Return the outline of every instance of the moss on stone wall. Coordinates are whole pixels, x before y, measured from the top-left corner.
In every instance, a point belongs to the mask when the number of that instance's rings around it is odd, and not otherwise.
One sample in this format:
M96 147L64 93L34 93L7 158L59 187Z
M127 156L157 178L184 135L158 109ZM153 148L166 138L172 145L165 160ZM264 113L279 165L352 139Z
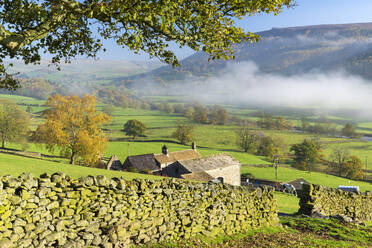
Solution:
M230 234L266 225L278 224L277 212L278 208L272 191L216 184L191 183L180 180L170 179L153 181L145 180L137 180L127 181L122 178L107 179L103 176L93 177L89 176L75 180L61 173L51 175L43 174L37 179L28 174L23 174L17 178L9 176L0 177L0 247L49 247L53 246L64 247L112 247L112 243L119 247L126 247L130 244L136 244L163 241L161 240L188 238L197 234L209 235Z
M372 193L356 193L346 192L338 189L325 187L320 185L304 184L299 203L300 205L299 213L310 215L317 212L327 216L341 215L350 217L355 220L368 221L372 221Z

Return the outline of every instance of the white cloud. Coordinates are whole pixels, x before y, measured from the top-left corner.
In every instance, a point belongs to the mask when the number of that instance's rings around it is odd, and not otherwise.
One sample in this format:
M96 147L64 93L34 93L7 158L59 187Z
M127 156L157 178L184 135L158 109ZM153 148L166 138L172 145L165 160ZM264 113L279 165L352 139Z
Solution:
M340 71L328 73L310 73L293 76L286 76L270 74L262 74L254 63L250 62L238 63L228 65L223 75L209 79L202 88L192 93L199 99L209 102L228 102L261 105L286 106L289 107L308 107L327 108L331 109L338 108L349 108L363 110L372 110L372 83L359 77L350 75L345 72Z

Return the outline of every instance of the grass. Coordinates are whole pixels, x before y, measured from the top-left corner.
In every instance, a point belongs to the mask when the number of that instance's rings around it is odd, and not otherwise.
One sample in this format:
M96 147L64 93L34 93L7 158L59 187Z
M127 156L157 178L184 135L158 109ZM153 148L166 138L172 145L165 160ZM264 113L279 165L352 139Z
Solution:
M44 105L45 103L45 101L43 100L39 100L34 98L22 96L15 95L1 94L0 93L0 98L3 98L7 99L12 100L18 104L35 105L35 104L40 105Z
M350 153L350 155L354 155L358 157L362 160L363 165L363 169L365 169L365 160L367 156L367 169L372 170L372 142L364 141L353 141L355 142L339 143L329 144L325 146L324 145L323 152L329 160L334 149L343 148L348 149Z
M359 181L355 181L322 173L314 172L310 172L298 170L290 168L282 167L278 167L278 181L282 182L286 182L300 178L302 178L311 183L336 188L340 185L348 185L359 186L361 191L372 190L372 184L370 183ZM271 167L262 168L258 167L246 166L241 167L241 173L250 173L256 178L264 179L269 180L275 181L275 168Z
M113 155L118 155L122 162L129 155L135 155L149 153L160 153L161 147L165 144L169 147L169 151L188 149L190 147L181 145L175 142L171 135L179 121L189 121L179 114L170 114L160 111L132 109L125 109L116 107L114 112L112 121L110 125L106 127L110 138L118 140L109 142L108 147L104 152L104 157L109 157ZM222 126L216 125L195 125L194 138L198 146L198 151L205 156L220 153L228 153L243 164L270 164L266 158L245 153L240 151L235 142L235 132L238 127L233 125ZM279 181L286 181L302 177L311 182L333 186L338 186L338 184L349 184L349 180L343 179L335 179L331 176L317 173L310 173L293 170L286 168L279 168ZM361 142L333 143L349 141L344 139L321 136L320 141L325 143L324 148L326 154L328 154L334 146L346 146L350 147L355 155L362 156L369 153L369 143ZM148 128L146 135L148 137L141 137L135 142L129 142L129 138L121 131L124 123L130 119L137 119L143 121ZM265 130L266 135L280 137L288 147L293 144L301 142L303 139L308 138L310 134L285 131ZM247 167L243 167L242 172L251 172L258 178L270 179L273 180L274 176L273 168L251 168L247 171ZM26 104L36 104L41 105L45 102L31 98L9 95L0 95L0 97L4 97L15 100L16 102ZM43 147L31 143L27 150L52 155L58 155L57 152L52 154ZM243 117L251 114L257 110L229 107L230 110ZM167 97L157 96L153 99L160 102L165 101L174 101L178 99L172 97ZM32 120L33 125L31 129L35 129L37 125L43 121L37 113ZM14 144L7 144L7 148L20 149L20 145ZM103 104L98 104L96 109L101 110ZM368 188L371 186L365 183L361 188ZM372 158L371 160L369 167L372 166ZM65 162L64 158L58 160Z
M133 173L128 172L112 171L108 170L85 167L84 166L72 165L38 159L28 158L20 156L6 154L0 153L0 175L10 175L17 176L25 172L31 173L36 177L44 173L49 173L62 172L74 178L78 178L83 176L92 175L92 176L103 175L110 178L113 177L120 177L122 176L127 179L132 179L136 178L143 179L163 179L160 177L150 175Z
M151 145L143 143L140 145L132 144L131 154L154 153L158 153L158 149L165 143L169 143L168 145L177 149L184 149L184 146L178 145L171 145L169 141L175 141L171 136L178 122L188 122L188 120L179 114L169 114L161 111L134 109L125 109L117 107L113 113L113 117L110 125L106 126L108 135L112 139L122 139L128 138L121 130L125 122L131 119L137 119L144 122L148 129L146 133L146 137L142 137L137 140L142 141L156 141ZM244 164L269 164L263 158L241 152L235 141L236 141L235 132L238 127L233 125L222 126L214 125L195 125L194 138L200 148L199 151L204 155L209 155L219 153L228 153ZM264 131L269 135L281 137L288 146L292 144L300 142L309 135L285 131ZM120 143L114 141L109 144L108 149L103 153L107 157L116 154L124 161L128 153L128 142ZM45 102L31 98L9 95L1 95L0 97L6 97L15 100L19 103L36 104L42 105ZM31 129L34 130L43 121L38 114L33 116ZM43 148L30 144L29 150L46 154L51 154ZM163 97L159 96L154 98L159 101L174 101L173 97ZM256 110L243 109L233 110L243 115ZM9 148L20 149L21 147L15 144L10 144ZM334 139L326 137L321 137L322 141L327 142ZM104 104L98 104L96 109L101 110ZM42 110L42 107L37 107L37 111ZM158 140L164 140L160 145Z
M342 225L331 220L327 221L311 221L303 219L290 219L282 218L282 224L288 227L287 229L277 227L255 230L242 234L231 236L222 236L214 239L202 238L174 243L157 244L152 247L345 247L364 246L371 243L371 239L369 229L357 229L353 226L349 226L345 229ZM189 149L190 147L179 144L170 136L179 122L190 122L180 114L169 114L160 111L131 109L125 109L116 107L111 124L106 127L110 138L118 140L109 142L108 147L104 153L106 158L116 154L123 162L128 155L135 155L149 153L160 153L162 145L166 144L170 152L180 150ZM125 172L111 171L72 165L67 164L67 160L62 158L49 158L58 162L35 159L0 153L0 175L10 174L16 176L24 172L30 172L35 176L45 173L63 172L75 178L88 175L104 175L108 177L123 177L129 179L137 178L156 179L162 179L155 176ZM206 156L218 153L228 153L244 164L270 164L264 158L241 152L235 143L235 132L238 127L233 125L222 126L214 125L195 125L194 138L198 145L198 150L202 155ZM302 177L312 183L333 187L340 185L358 185L362 191L372 189L371 183L355 181L315 172L305 172L286 167L280 167L278 171L278 180L284 182ZM324 153L328 156L335 147L347 147L353 154L363 158L371 153L371 160L368 164L368 169L372 168L372 146L365 142L321 136L320 140L323 144ZM135 142L130 142L121 130L125 122L131 119L137 119L143 121L148 129L145 137L141 137ZM36 100L32 98L9 95L0 95L2 97L14 100L24 108L28 105L39 105L33 106L32 130L43 121L37 113L43 110L45 101ZM280 137L288 147L293 144L302 142L306 138L310 138L310 134L287 131L265 130L265 134L276 137ZM278 202L280 212L290 214L297 212L299 199L295 196L283 193L275 192L275 198ZM274 168L264 168L243 166L241 172L250 173L257 178L275 180L275 173ZM255 119L252 115L256 110L229 107L233 115L243 118ZM53 155L44 148L31 143L27 150ZM159 102L177 102L178 98L157 96L152 99ZM364 130L372 129L372 123L363 123L358 126ZM11 143L6 147L20 149L20 145ZM97 110L101 109L103 105L98 103ZM289 118L298 124L298 120L291 117ZM337 117L333 118L337 120L343 120ZM350 229L350 235L346 232Z
M108 148L104 154L107 158L113 155L117 155L123 162L128 155L128 150L130 155L137 155L150 153L154 153L156 154L161 153L161 148L164 144L167 145L169 152L180 150L191 149L191 147L175 143L167 142L150 142L142 141L134 142L115 141L110 142ZM220 153L227 153L229 154L242 163L247 164L270 164L266 161L265 161L259 157L246 153L235 151L228 151L223 149L207 148L200 148L199 146L198 150L202 155L206 156L215 154Z
M308 232L315 233L319 235L326 235L331 237L337 240L343 240L362 243L367 244L372 244L372 229L368 227L359 226L352 224L347 224L343 222L338 221L334 219L323 219L309 218L299 217L295 218L287 217L281 217L281 224L287 226L300 232Z
M277 227L266 227L254 230L248 230L243 233L232 235L221 235L215 238L203 236L198 236L190 239L175 241L166 241L161 243L148 245L139 247L156 248L174 247L183 248L195 247L206 248L232 248L255 247L271 247L275 248L280 247L333 247L369 247L372 241L371 228L357 226L353 224L346 224L334 219L324 220L325 219L302 218L284 217L279 221L285 228Z
M294 214L298 212L299 206L299 198L296 196L290 194L278 192L276 192L275 191L274 196L278 203L279 211L279 212L287 214Z

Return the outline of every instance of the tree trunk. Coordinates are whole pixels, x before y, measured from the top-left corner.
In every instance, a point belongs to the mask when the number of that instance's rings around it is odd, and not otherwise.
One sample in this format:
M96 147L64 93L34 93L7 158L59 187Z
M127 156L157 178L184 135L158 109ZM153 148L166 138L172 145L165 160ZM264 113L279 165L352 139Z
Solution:
M75 164L75 157L76 153L74 152L72 152L70 159L70 164Z
M5 136L3 132L2 137L2 144L1 148L4 149L5 147Z

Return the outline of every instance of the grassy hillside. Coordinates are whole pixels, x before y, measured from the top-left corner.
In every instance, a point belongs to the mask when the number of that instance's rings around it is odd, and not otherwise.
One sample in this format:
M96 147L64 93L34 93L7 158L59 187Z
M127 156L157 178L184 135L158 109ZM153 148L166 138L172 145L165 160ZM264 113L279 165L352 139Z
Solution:
M311 183L323 185L336 188L340 185L346 185L359 186L361 191L365 191L367 190L372 191L372 184L370 183L359 181L355 181L322 173L314 172L310 172L298 170L290 168L282 167L278 167L278 181L283 182L294 180L299 178L303 178ZM256 178L265 179L275 181L275 168L271 167L265 168L254 167L248 166L244 166L240 169L242 173L249 173Z
M344 223L334 219L319 219L299 217L281 217L280 220L282 227L271 227L261 228L257 230L242 230L241 233L229 236L225 235L214 238L209 238L205 236L200 236L189 239L177 241L164 242L157 244L152 244L139 247L156 248L170 247L183 248L195 247L206 248L233 248L256 247L268 247L272 248L287 247L298 247L309 248L322 247L326 248L343 247L371 247L372 237L372 232L371 227L364 227L348 223Z
M183 84L186 82L202 80L211 76L217 77L226 73L229 69L228 64L250 61L256 63L262 72L267 73L289 75L297 75L306 72L311 72L316 71L325 72L343 70L366 78L371 79L372 75L369 69L372 63L371 56L371 43L362 41L368 41L372 36L372 27L371 23L363 23L360 24L326 25L297 27L293 28L275 28L260 33L263 38L261 42L253 45L248 42L235 45L235 55L236 57L234 61L215 60L209 61L207 53L199 52L190 56L180 62L181 66L177 68L173 68L170 66L164 66L142 75L121 79L116 82L118 84L125 80L134 88L141 84L148 85L149 79L154 83L150 86L152 91L165 85L169 91L169 85Z
M166 144L171 152L179 150L190 149L190 146L185 146L178 143L171 135L180 121L185 122L191 122L179 114L171 114L161 111L134 109L126 109L117 107L114 112L111 124L105 127L110 140L107 148L104 152L104 156L107 158L113 155L118 155L123 162L128 155L135 155L149 153L160 153L162 145ZM243 164L270 164L267 158L241 152L239 148L236 144L236 131L239 127L235 125L203 125L194 123L195 127L194 132L194 139L198 146L198 151L204 156L219 153L229 153ZM287 181L301 177L311 182L336 187L341 184L347 185L355 183L342 178L338 178L323 174L318 173L309 173L288 168L279 168L279 181ZM328 157L334 148L339 146L348 147L352 154L359 156L364 160L364 156L370 153L370 143L361 141L323 136L319 136L320 141L323 145L324 154ZM281 138L289 150L290 145L301 142L306 138L313 137L310 133L299 133L291 131L263 130L267 136L268 135ZM125 122L131 119L136 119L144 122L147 127L146 137L137 137L135 141L125 135L121 130ZM242 172L251 172L256 178L274 179L274 173L273 168L265 168L243 167ZM13 99L23 107L25 108L29 105L37 105L38 110L42 110L44 102L32 98L6 95L0 95L2 97ZM251 119L257 118L251 114L258 109L249 109L237 108L233 106L225 106L231 111L243 119ZM58 149L52 154L42 146L40 146L30 143L27 150L45 154L58 156ZM298 110L274 110L279 113L286 114L285 117L291 120L298 120ZM40 113L34 112L32 119L33 129L44 120L40 118ZM66 158L52 157L50 160L62 162L61 167L68 167ZM22 149L20 145L7 142L6 147L16 149ZM173 101L176 99L170 98L158 97L156 101ZM342 117L332 116L332 120L343 121ZM369 160L368 169L372 167L372 152ZM364 183L361 188L367 189L370 185ZM101 110L103 105L98 103L97 109ZM362 127L368 127L368 123L362 123ZM23 163L19 160L13 162ZM314 120L319 116L313 116Z
M180 150L191 149L191 146L185 146L180 144L168 142L148 142L144 141L132 142L125 142L113 141L109 143L109 146L105 153L105 156L117 155L123 162L128 155L128 150L130 155L137 155L149 153L154 153L156 154L161 153L161 148L164 144L168 146L169 152L177 151ZM257 156L251 154L235 151L229 151L224 149L212 148L204 148L198 147L197 149L201 154L206 156L219 153L227 153L231 155L235 158L242 163L247 164L270 164L266 161Z
M90 175L94 176L99 175L103 175L107 177L120 177L122 176L127 179L132 179L136 178L145 179L161 179L161 177L154 176L150 175L140 174L127 172L111 171L102 169L98 169L75 165L64 164L56 162L42 160L23 157L21 156L11 155L0 153L0 175L6 175L8 174L16 176L24 172L31 172L34 176L38 176L44 173L49 173L62 172L72 177L77 178L84 176Z
M151 61L149 62L145 61L113 60L102 60L78 59L69 64L62 64L60 72L53 66L48 66L50 61L42 60L40 65L25 65L24 63L17 61L11 61L15 65L9 70L12 72L20 72L20 77L35 78L42 78L52 82L67 85L71 85L77 83L80 85L93 84L101 84L108 83L117 78L146 72L161 66L160 62Z
M372 142L366 141L353 141L349 142L341 143L328 144L328 145L324 147L323 152L329 159L334 149L344 148L349 150L350 154L354 155L358 157L362 160L363 164L363 169L365 168L365 164L366 158L367 156L367 168L368 170L372 170Z

